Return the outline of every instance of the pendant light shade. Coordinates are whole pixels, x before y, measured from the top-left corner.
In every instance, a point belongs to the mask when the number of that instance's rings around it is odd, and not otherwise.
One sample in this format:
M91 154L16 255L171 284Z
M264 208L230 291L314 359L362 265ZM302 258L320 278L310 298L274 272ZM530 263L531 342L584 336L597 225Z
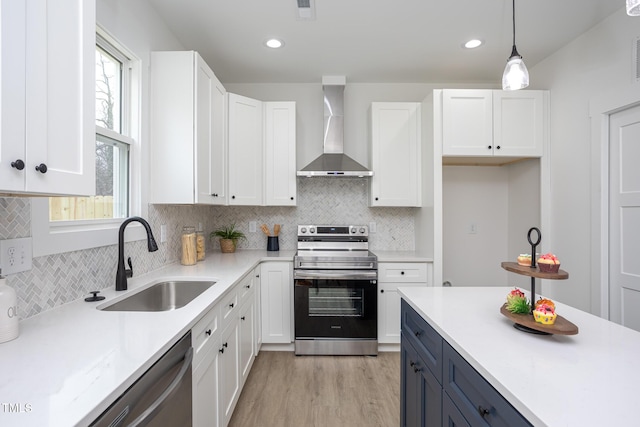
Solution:
M630 16L640 16L640 0L626 0L627 14Z
M517 51L515 40L515 0L512 0L513 12L513 42L512 51L507 63L503 74L502 83L503 90L517 90L525 88L529 85L529 74L520 54Z

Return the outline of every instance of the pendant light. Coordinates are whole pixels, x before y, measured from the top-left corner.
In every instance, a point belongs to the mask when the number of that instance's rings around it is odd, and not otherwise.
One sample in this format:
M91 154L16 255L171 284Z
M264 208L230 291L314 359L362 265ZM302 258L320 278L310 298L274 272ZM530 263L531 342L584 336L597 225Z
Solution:
M517 90L525 88L529 85L529 76L528 71L522 59L522 57L517 50L515 40L515 0L512 0L513 16L513 42L512 51L507 63L503 74L502 83L503 90Z
M627 14L630 16L640 16L640 0L626 0Z

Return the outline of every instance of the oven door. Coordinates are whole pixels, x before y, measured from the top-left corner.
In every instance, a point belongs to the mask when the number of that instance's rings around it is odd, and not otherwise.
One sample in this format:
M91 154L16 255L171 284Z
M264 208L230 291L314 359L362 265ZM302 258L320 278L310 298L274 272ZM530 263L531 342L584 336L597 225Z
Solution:
M294 274L294 295L295 339L377 339L377 271L330 271L296 270Z

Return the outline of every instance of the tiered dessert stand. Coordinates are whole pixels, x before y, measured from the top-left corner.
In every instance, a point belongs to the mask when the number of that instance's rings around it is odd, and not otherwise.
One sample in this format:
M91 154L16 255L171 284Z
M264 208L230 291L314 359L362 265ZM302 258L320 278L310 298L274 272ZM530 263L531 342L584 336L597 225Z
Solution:
M536 249L541 241L541 234L539 228L533 227L528 232L527 238L531 246L531 251L532 259L531 266L522 266L515 262L502 262L501 267L507 271L522 275L531 277L531 291L530 295L531 309L529 314L515 314L507 310L504 303L499 311L505 316L514 322L514 327L522 331L535 334L546 335L554 334L565 335L574 335L578 333L578 327L558 314L553 325L546 325L535 322L532 313L535 307L536 297L535 287L537 278L541 279L560 280L568 279L569 275L566 271L560 270L556 273L541 272L536 264ZM532 231L537 232L537 238L534 244L532 240Z

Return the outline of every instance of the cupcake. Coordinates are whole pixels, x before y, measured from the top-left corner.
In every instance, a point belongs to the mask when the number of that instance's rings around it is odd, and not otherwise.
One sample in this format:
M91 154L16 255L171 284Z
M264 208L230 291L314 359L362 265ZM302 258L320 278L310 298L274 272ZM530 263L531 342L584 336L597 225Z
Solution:
M560 262L557 257L553 253L549 253L540 256L537 261L539 270L546 273L555 273L559 272Z
M540 323L546 325L554 325L557 315L554 310L550 305L544 304L539 304L533 311L533 315L535 322Z

